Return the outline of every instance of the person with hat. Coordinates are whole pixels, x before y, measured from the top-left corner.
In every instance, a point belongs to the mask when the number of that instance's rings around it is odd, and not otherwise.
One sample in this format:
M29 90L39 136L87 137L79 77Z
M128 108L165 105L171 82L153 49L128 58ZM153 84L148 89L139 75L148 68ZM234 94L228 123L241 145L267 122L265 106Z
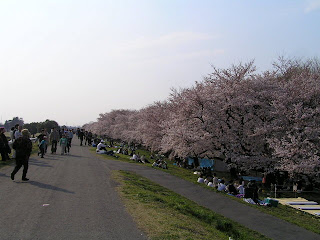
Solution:
M27 176L29 158L31 154L32 150L32 143L30 139L30 134L28 130L29 129L24 129L21 131L22 135L22 136L15 140L12 147L16 150L16 165L12 173L11 174L11 179L14 180L15 175L20 169L23 165L23 168L22 181L27 181L30 179L26 178L26 174Z
M9 160L10 159L8 154L12 153L11 152L11 148L9 146L8 140L4 133L5 133L5 129L4 127L0 127L0 149L2 160L3 161Z

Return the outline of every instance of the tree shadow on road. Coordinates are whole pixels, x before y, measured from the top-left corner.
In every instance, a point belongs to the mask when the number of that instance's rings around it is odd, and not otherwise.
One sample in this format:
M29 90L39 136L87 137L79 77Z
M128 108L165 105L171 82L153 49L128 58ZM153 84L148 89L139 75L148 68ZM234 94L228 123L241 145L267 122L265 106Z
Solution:
M47 184L35 181L29 181L27 182L15 182L18 183L27 183L34 186L45 189L51 190L58 191L71 194L75 194L76 193L65 189L50 185L51 184Z

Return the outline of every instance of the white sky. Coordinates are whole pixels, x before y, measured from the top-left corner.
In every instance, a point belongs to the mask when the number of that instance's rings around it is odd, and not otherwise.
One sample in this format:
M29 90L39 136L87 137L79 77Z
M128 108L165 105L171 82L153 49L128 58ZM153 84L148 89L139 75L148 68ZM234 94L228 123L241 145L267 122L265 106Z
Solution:
M0 0L0 40L1 122L17 116L23 118L26 123L43 121L47 119L55 120L60 124L81 125L90 121L95 121L99 114L115 109L139 109L158 100L166 100L172 87L189 87L196 81L201 81L211 70L212 64L218 67L227 67L240 61L245 62L254 59L259 70L264 70L271 67L271 63L280 55L302 57L320 57L320 33L319 29L320 17L320 1L288 0L279 1L273 0L225 0L111 0L50 0Z

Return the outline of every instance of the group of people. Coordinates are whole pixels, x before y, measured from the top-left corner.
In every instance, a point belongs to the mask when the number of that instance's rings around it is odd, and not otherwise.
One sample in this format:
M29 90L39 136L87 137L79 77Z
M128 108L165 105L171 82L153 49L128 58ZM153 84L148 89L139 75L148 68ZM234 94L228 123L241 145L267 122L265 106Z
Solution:
M38 156L41 156L42 159L47 152L47 149L50 142L51 144L51 154L56 154L58 142L61 148L61 155L68 154L70 153L71 144L73 136L73 130L71 129L64 129L58 130L57 128L53 128L50 134L48 133L46 129L42 129L40 134L37 138L39 149Z
M23 165L22 181L26 181L30 180L26 177L28 169L29 158L31 154L32 150L32 146L31 135L28 129L23 129L18 123L11 129L10 136L10 142L11 142L13 151L12 158L16 160L16 165L14 169L11 174L11 179L14 180L15 179L15 175L20 169ZM48 144L51 143L51 153L55 154L57 150L58 142L61 148L61 156L70 152L71 144L73 136L73 130L65 129L58 130L57 128L53 128L49 134L46 129L42 129L40 134L36 139L39 149L38 156L41 156L42 159L47 152ZM0 127L0 149L2 161L10 160L9 155L11 152L11 150L8 139L5 135L5 128Z
M96 153L101 154L106 154L110 156L117 157L114 153L114 151L112 150L108 150L107 147L108 147L105 142L104 140L100 140L100 141L97 145Z
M245 196L245 192L244 181L240 180L236 182L232 180L230 180L227 184L224 179L219 179L216 175L216 173L215 173L205 176L202 174L198 177L197 182L206 184L208 187L212 187L217 189L218 191L225 192L231 195L239 197L243 197ZM258 199L258 196L256 195L256 196L252 198L257 199ZM253 182L249 184L253 185ZM249 185L248 187L254 187ZM257 194L257 190L256 193Z
M83 129L78 128L76 132L76 134L78 138L80 141L80 146L83 146L83 142L84 140L84 145L86 145L91 146L92 144L93 136L92 132L88 131L86 131Z

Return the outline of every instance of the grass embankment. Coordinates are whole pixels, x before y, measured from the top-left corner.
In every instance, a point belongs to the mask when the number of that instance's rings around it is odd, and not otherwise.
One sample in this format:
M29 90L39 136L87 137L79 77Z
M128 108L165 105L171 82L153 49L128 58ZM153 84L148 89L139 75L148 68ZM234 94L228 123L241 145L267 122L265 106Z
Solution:
M320 234L320 221L319 217L300 211L290 207L279 204L276 208L272 207L268 207L249 204L245 202L241 199L236 198L223 193L219 192L213 188L210 188L203 184L200 184L196 182L198 176L193 174L193 172L188 169L178 167L173 165L172 161L165 159L168 163L169 169L165 169L157 168L155 169L161 170L181 178L218 193L230 198L233 200L254 208L267 214L269 214L293 224L306 229L315 233ZM118 158L111 157L106 155L101 155L102 157L117 160L123 161L131 163L135 163L136 161L130 160L130 156L121 154L117 154ZM146 158L150 160L150 152L143 150L139 150L135 152L137 152L141 155L145 155ZM228 178L225 173L221 173L217 172L217 176L220 178L224 177ZM151 167L151 163L145 164L145 166ZM95 152L95 148L89 149L93 152ZM109 150L118 150L113 148L109 148ZM262 198L265 196L259 196Z
M118 190L124 201L128 210L143 231L153 240L166 239L228 239L229 236L233 239L269 239L264 236L222 216L191 201L163 187L152 182L145 178L128 171L115 171L113 175L116 181L120 183Z

